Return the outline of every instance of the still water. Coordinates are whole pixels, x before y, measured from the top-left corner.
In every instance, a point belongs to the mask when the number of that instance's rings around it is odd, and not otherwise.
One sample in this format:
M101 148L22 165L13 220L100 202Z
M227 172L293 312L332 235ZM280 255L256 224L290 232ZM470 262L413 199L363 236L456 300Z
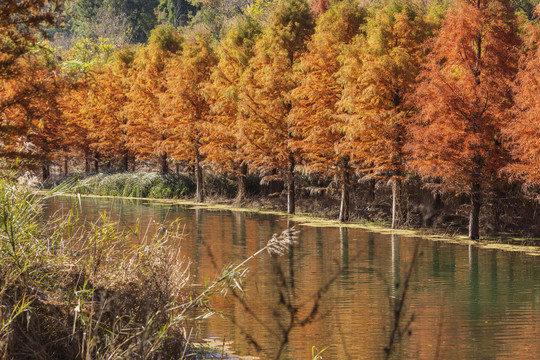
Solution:
M286 255L276 258L264 253L248 263L250 271L245 283L247 293L213 298L211 305L225 314L212 316L201 325L198 336L229 342L237 356L257 356L261 359L312 359L312 353L327 348L322 354L324 359L383 359L390 340L406 279L410 279L399 321L403 336L393 346L393 359L540 359L540 258L518 253L483 249L366 232L358 229L309 227L296 224L299 233L296 246ZM79 205L81 217L93 222L104 212L125 229L139 227L151 233L175 220L184 224L184 236L181 242L172 246L181 246L183 255L191 260L191 272L195 283L202 284L215 278L224 265L239 263L264 246L274 233L279 233L288 227L287 219L279 216L253 213L194 209L189 207L128 200L82 198ZM65 213L78 201L73 198L55 198L47 201L45 214ZM417 260L413 261L415 249L419 249Z

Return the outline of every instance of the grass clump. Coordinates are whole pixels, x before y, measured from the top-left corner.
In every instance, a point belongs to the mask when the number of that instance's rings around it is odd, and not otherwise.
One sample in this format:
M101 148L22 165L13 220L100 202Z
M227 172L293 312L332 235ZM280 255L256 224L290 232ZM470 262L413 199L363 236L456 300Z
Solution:
M161 175L157 173L126 173L104 174L100 173L79 180L72 185L72 191L84 194L89 194L107 196L136 197L153 198L178 198L183 196L192 195L195 191L195 185L192 179L184 175L176 174Z
M0 180L0 348L0 357L14 359L188 359L188 349L184 331L185 311L189 289L187 267L178 254L178 247L167 244L181 234L175 230L165 232L153 239L148 239L139 244L129 243L127 234L117 231L115 225L103 220L81 227L74 213L67 217L50 222L45 226L39 221L40 202L29 191Z

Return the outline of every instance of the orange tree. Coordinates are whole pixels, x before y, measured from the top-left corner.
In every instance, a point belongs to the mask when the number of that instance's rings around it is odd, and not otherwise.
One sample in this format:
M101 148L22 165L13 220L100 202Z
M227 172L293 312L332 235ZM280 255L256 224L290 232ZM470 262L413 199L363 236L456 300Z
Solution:
M90 138L90 133L92 129L88 120L85 108L87 104L87 96L89 89L88 80L86 76L81 76L68 87L67 91L63 91L59 100L59 105L64 119L65 125L64 133L65 135L65 143L72 155L84 157L85 163L85 172L88 173L91 171L90 163L93 158L96 165L94 169L97 173L98 169L96 155L92 148L92 141Z
M405 154L403 148L407 140L406 124L411 110L406 101L406 97L412 93L424 56L423 44L430 34L431 25L412 4L393 1L381 7L373 7L364 30L366 34L353 43L359 49L349 52L358 66L350 68L350 63L344 62L351 74L344 77L344 95L340 104L348 114L347 132L352 159L362 171L368 170L379 179L388 179L392 181L392 228L399 227L401 221L399 200L402 180L405 176Z
M340 64L339 60L346 45L350 43L360 31L365 19L365 9L361 8L356 0L348 0L333 3L329 9L318 18L313 36L308 46L308 52L303 55L296 67L296 74L299 84L293 91L294 103L290 116L291 127L294 134L293 148L301 152L304 160L302 165L311 172L334 176L341 184L342 191L339 221L345 221L349 220L349 195L351 168L349 164L349 156L342 145L345 140L345 129L342 115L338 110L337 105L342 95L342 88L339 82L338 74L340 69Z
M514 176L530 184L540 184L540 69L540 32L538 27L531 26L530 42L527 53L523 57L515 85L516 101L513 119L504 130L509 139L508 143L514 160L507 168L508 172ZM540 5L535 9L540 15Z
M172 26L159 26L151 32L148 46L139 49L136 54L134 62L134 71L131 77L131 90L129 96L130 103L125 107L129 121L128 127L130 135L128 141L130 149L138 155L144 157L156 156L159 162L160 172L165 175L168 171L168 158L171 151L171 144L166 141L174 130L174 124L169 121L165 114L166 107L163 103L167 87L165 76L165 67L171 59L181 48L182 41L181 37Z
M55 24L55 14L61 10L62 0L29 0L25 1L11 0L3 0L0 4L0 144L0 154L5 158L15 158L42 155L32 149L37 149L40 145L29 143L27 135L36 134L49 125L44 123L55 117L50 117L56 91L57 80L56 73L47 68L44 63L30 52L42 35L44 26Z
M173 124L173 134L167 138L165 145L171 147L173 157L178 161L188 161L195 167L196 185L196 198L198 202L204 202L203 174L202 163L204 159L202 148L206 141L205 130L208 126L210 115L210 102L206 91L212 70L216 63L217 59L211 47L211 36L206 33L198 32L185 39L182 53L171 61L166 69L167 89L163 97L163 105L167 120Z
M126 107L129 102L128 93L131 85L130 81L131 67L133 63L133 52L127 48L116 53L113 62L102 67L97 68L91 72L91 81L85 112L86 127L90 130L89 136L92 142L92 147L101 155L105 155L109 160L120 158L120 166L122 170L127 171L131 154L129 146L130 137L127 111Z
M246 195L246 178L248 167L246 156L243 146L241 123L242 112L238 108L238 99L241 76L248 66L250 59L253 55L253 46L256 38L260 33L260 24L254 17L247 15L237 20L227 31L216 50L217 55L219 60L213 70L210 83L207 90L211 98L211 128L208 132L207 142L204 146L204 151L209 161L221 169L233 174L238 178L238 185L237 202L241 203L245 201Z
M507 121L507 114L513 103L511 85L516 75L519 40L514 10L507 0L460 0L447 12L445 20L436 38L431 45L426 66L420 76L420 82L414 98L419 110L411 129L412 139L410 146L412 157L411 165L425 178L439 178L446 188L469 195L470 201L469 239L479 239L479 219L482 189L491 185L507 159L501 147L501 128Z
M307 3L303 0L280 0L272 11L260 38L256 42L253 56L246 71L242 74L240 100L240 109L244 114L242 124L242 136L246 143L246 148L249 160L259 171L270 179L269 174L276 173L279 179L286 179L287 187L288 211L291 214L295 212L295 182L294 173L297 160L297 155L291 146L292 132L289 120L289 116L292 106L291 92L296 86L292 68L306 48L306 41L312 30L312 17Z

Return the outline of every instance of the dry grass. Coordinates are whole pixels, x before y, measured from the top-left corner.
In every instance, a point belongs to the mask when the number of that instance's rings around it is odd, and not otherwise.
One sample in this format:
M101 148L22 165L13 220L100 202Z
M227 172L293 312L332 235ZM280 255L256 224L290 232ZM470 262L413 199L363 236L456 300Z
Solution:
M189 292L187 266L178 253L178 247L167 246L167 242L181 235L179 231L167 232L136 245L128 243L126 234L117 231L115 226L104 219L90 226L80 227L74 214L43 225L39 220L39 201L26 191L3 181L0 186L0 318L2 325L0 332L0 357L14 359L172 359L188 358L189 352L185 335L183 309Z

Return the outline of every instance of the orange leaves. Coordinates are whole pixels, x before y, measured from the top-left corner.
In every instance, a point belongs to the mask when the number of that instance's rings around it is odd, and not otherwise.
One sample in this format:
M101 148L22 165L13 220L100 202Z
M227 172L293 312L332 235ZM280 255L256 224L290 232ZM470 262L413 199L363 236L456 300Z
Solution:
M131 150L141 157L147 157L152 156L166 158L173 148L168 139L173 133L176 125L167 118L167 81L165 77L165 70L181 46L182 38L172 27L161 26L152 31L149 45L138 50L135 56L132 75L130 77L129 103L126 107L127 115L130 120L128 124L130 135L128 141L128 145ZM166 161L161 163L162 167L161 172L167 172Z
M192 38L186 40L182 54L172 60L166 70L167 84L167 91L165 95L165 114L168 120L174 123L173 136L167 140L174 143L173 154L177 160L199 161L201 156L201 147L204 141L204 123L209 120L210 104L204 90L213 66L218 62L210 46L210 37L206 34L197 34Z
M521 70L518 75L514 88L516 93L516 105L513 113L514 117L504 132L509 139L509 144L510 150L516 161L506 168L510 174L524 180L530 184L540 184L540 46L540 34L537 28L531 27L532 50L523 57Z
M57 107L56 98L62 89L63 81L47 68L37 59L32 57L18 59L13 65L17 67L18 74L17 78L0 78L0 134L2 146L1 151L4 156L11 157L19 156L26 157L45 157L53 155L49 152L60 144L62 127L60 123L60 114Z
M243 135L242 122L243 114L239 108L239 99L241 91L241 78L248 65L249 61L253 55L253 48L256 37L260 34L260 25L252 19L248 17L238 21L228 31L225 37L216 49L219 61L214 68L211 77L211 82L206 90L211 100L211 120L210 127L207 132L208 140L203 149L209 160L218 167L237 174L241 172L241 164L245 163L247 153L242 149L245 142Z
M448 187L467 192L472 183L489 183L506 161L499 142L501 128L505 125L506 115L512 104L511 84L517 69L517 55L519 41L513 12L506 1L479 1L478 6L467 2L460 2L458 6L449 12L447 18L431 48L426 68L421 75L421 82L416 92L415 99L419 107L416 124L410 128L414 139L410 148L414 157L412 164L423 176L440 176Z
M354 33L359 33L365 14L364 10L360 8L352 1L345 1L331 5L329 10L319 17L312 40L308 45L308 52L305 53L296 67L296 74L299 84L292 93L295 99L293 109L290 115L291 129L295 136L293 147L302 153L305 160L305 165L310 171L334 175L346 170L336 166L345 155L343 145L345 139L344 122L337 105L342 96L342 88L338 81L338 74L341 65L338 60L342 54L343 47L354 37Z
M350 52L351 60L359 63L357 69L353 67L348 74L344 72L344 81L345 89L342 104L350 114L347 126L347 132L351 140L351 149L353 160L361 167L373 169L378 175L401 176L404 172L405 160L403 148L407 140L406 126L410 107L406 103L406 98L412 92L424 53L422 46L431 31L431 25L420 15L406 5L391 4L377 10L371 15L365 28L366 36L358 39L354 45L359 50Z

